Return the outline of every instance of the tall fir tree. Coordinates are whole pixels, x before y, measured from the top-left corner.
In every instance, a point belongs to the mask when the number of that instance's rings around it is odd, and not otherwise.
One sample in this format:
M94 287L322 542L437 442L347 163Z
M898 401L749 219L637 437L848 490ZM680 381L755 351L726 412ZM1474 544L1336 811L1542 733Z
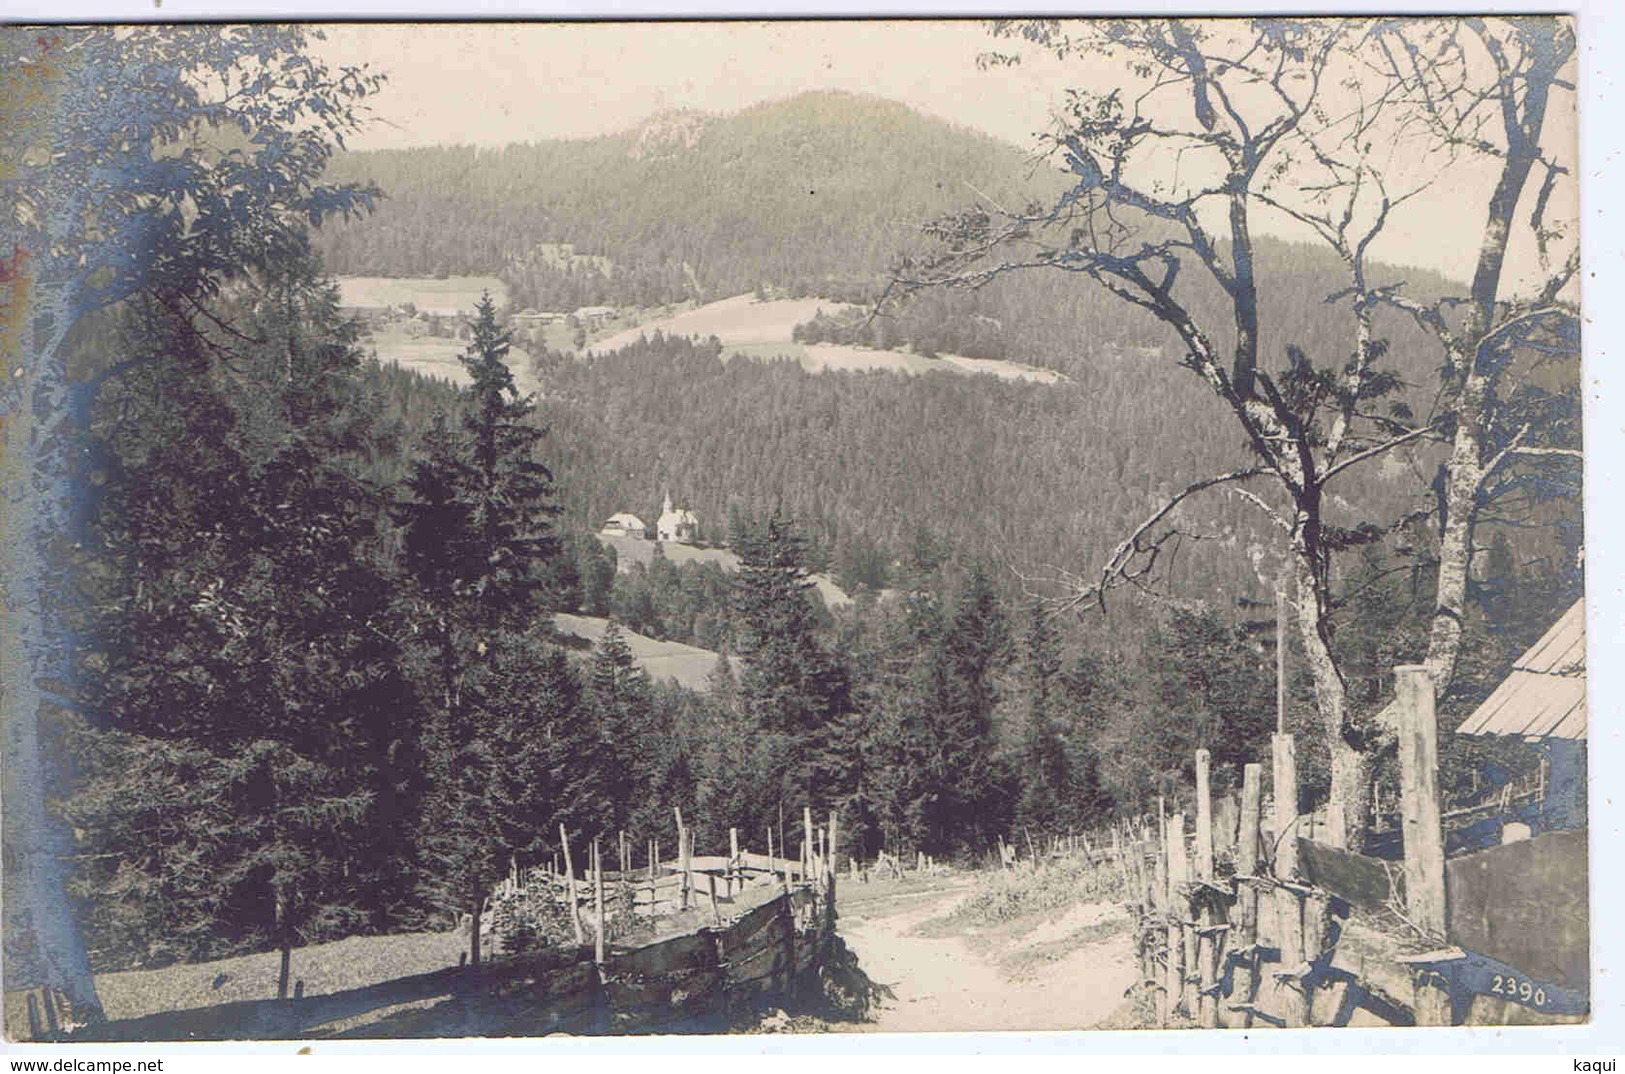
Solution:
M551 811L527 806L528 823L515 815L516 805L501 792L509 742L504 711L520 689L551 677L561 689L565 681L548 671L524 636L549 614L546 563L560 548L552 521L558 512L551 473L534 455L543 432L531 419L533 400L519 395L506 361L510 346L488 294L477 305L470 345L461 359L472 381L460 430L439 419L408 482L408 495L399 507L407 566L417 585L413 613L421 628L414 667L426 713L425 749L429 787L421 820L432 890L470 918L470 964L480 961L480 912L486 894L517 854L551 817Z
M1023 826L1044 829L1067 824L1071 772L1066 740L1059 725L1059 710L1064 700L1060 690L1061 658L1052 623L1041 601L1032 601L1029 623L1023 642L1024 655L1020 676L1025 720L1021 753L1022 788L1016 821Z
M942 644L946 684L936 728L936 768L944 774L942 793L938 801L936 825L941 840L960 839L974 843L1006 824L1011 816L1008 777L999 761L994 740L994 712L999 696L997 680L1008 659L1009 633L1004 613L985 570L977 563L968 571ZM961 834L949 836L950 828Z
M98 595L85 685L107 724L86 731L87 781L71 809L82 832L108 854L80 875L81 891L106 902L103 925L134 925L136 933L104 937L116 948L189 957L271 945L283 953L279 992L286 994L293 947L374 925L398 869L386 856L404 845L389 799L400 775L389 758L402 732L391 726L399 691L384 597L390 582L381 556L383 499L362 461L374 450L388 450L371 421L374 401L353 389L359 358L352 331L338 315L335 295L307 263L291 260L211 315L230 332L155 313L138 328L160 357L113 389L123 413L101 426L105 482L86 581ZM159 901L175 919L165 925L117 907L129 894L163 888L189 894ZM230 346L234 364L212 363L211 353ZM207 872L178 882L177 871L201 868Z
M826 808L830 788L824 785L818 764L821 745L831 723L850 707L848 672L820 637L806 564L807 547L790 522L775 509L761 525L735 537L741 562L736 591L738 646L746 668L739 681L740 706L747 725L762 736L769 751L767 783L776 793L775 805L797 814L803 807Z

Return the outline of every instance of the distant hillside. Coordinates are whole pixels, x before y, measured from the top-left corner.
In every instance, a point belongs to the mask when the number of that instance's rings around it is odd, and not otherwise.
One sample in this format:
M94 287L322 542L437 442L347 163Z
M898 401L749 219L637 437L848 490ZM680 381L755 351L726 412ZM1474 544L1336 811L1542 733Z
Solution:
M376 180L388 195L371 217L325 227L318 238L331 272L360 275L498 274L516 307L564 311L597 304L644 308L670 302L709 302L749 292L868 302L904 253L925 248L920 224L983 199L1009 206L1048 200L1063 188L1064 176L1019 148L877 98L822 91L716 118L687 113L656 117L634 131L587 140L557 141L489 149L438 147L348 154L332 164L336 178ZM1040 365L1074 377L1112 353L1175 344L1164 328L1085 279L1056 271L1008 275L975 292L926 293L873 325L884 350L905 342L921 355L949 354ZM1327 306L1324 298L1346 283L1339 262L1320 248L1265 239L1259 242L1257 273L1263 289L1262 355L1280 362L1290 342L1321 361L1338 362L1349 342L1347 305ZM1402 374L1419 381L1430 376L1438 355L1411 325L1394 317L1382 326ZM1230 322L1215 288L1195 269L1180 275L1185 300L1212 331L1224 332ZM1431 272L1386 270L1377 279L1404 279L1417 297L1439 293L1447 283Z
M336 177L376 180L390 196L371 218L324 230L321 242L331 270L343 274L409 275L500 271L510 276L519 305L568 310L597 300L642 304L689 298L710 300L772 283L802 294L865 283L885 271L921 222L969 199L977 189L994 198L1020 198L1027 169L1022 152L989 137L921 116L900 103L829 91L804 95L722 117L658 116L638 129L605 137L484 149L441 147L350 154L333 163ZM606 256L617 266L612 275L579 265L563 270L540 249L550 243L572 243L577 253Z
M952 555L970 556L1030 575L1052 573L1051 564L1083 572L1097 567L1130 525L1182 484L1241 463L1247 451L1198 379L1164 360L1131 354L1079 381L1047 385L936 373L906 378L882 373L811 373L790 362L723 362L719 344L658 336L589 361L561 360L539 374L546 387L538 412L550 431L542 450L558 480L570 527L591 532L618 510L649 515L651 491L669 488L674 499L697 511L707 533L726 534L732 515L783 507L828 557L830 574L843 580L869 555L889 563L930 540ZM1176 572L1196 590L1233 595L1255 587L1247 547L1270 539L1254 507L1217 493L1191 509L1206 537L1170 558ZM1363 488L1346 490L1394 514L1411 505L1424 489L1405 468L1373 473Z
M546 450L573 526L591 533L609 515L668 485L709 524L780 504L807 528L839 577L841 561L897 557L928 533L960 552L1030 570L1098 564L1128 526L1178 486L1249 457L1233 422L1206 386L1175 363L1179 345L1162 326L1086 279L1059 272L1020 272L972 292L929 292L871 322L874 348L855 357L952 355L1025 363L1065 374L1046 386L957 376L894 377L881 372L810 376L825 343L795 351L780 342L784 325L752 325L728 347L666 339L637 343L654 321L611 341L632 346L584 363L538 351L543 420L553 429ZM920 223L984 197L1009 205L1054 195L1062 178L1014 148L883 100L822 92L719 117L671 116L619 136L488 149L436 148L347 155L335 164L343 177L376 179L390 196L373 217L322 232L331 270L366 274L497 273L517 307L562 310L604 302L631 314L670 301L730 301L756 311L799 310L870 299L903 252L920 247ZM1326 367L1341 365L1353 338L1349 306L1324 301L1345 282L1336 258L1318 247L1261 238L1256 267L1261 289L1261 366L1279 372L1292 344ZM1241 500L1216 495L1200 508L1213 530L1173 558L1185 579L1234 594L1251 584L1247 547L1266 538ZM1425 411L1440 355L1406 320L1380 322L1405 403ZM1180 274L1181 296L1206 330L1223 342L1231 321L1215 287L1193 268ZM1384 469L1350 497L1373 500L1389 516L1415 505L1419 478L1404 467ZM670 317L665 327L703 336L737 323L742 310L712 306ZM1403 279L1420 298L1449 286L1434 274L1378 269L1377 279ZM804 364L719 362L737 353L799 356Z
M715 337L723 346L723 357L791 358L810 371L887 371L920 374L938 371L968 375L986 374L1003 379L1053 383L1066 378L1054 371L994 358L968 357L950 353L926 354L887 347L826 342L796 342L794 333L801 324L829 312L859 309L814 298L786 300L760 300L749 294L741 294L667 317L661 317L589 342L588 350L601 353L621 349L657 332L670 336Z

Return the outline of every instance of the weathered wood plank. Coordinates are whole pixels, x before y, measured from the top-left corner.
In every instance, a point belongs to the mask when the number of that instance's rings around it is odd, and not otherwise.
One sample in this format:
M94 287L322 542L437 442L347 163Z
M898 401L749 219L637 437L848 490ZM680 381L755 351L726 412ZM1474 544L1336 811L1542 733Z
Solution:
M1448 936L1452 943L1511 965L1534 979L1554 981L1571 989L1589 989L1588 835L1584 830L1545 833L1535 838L1479 851L1446 862L1445 879L1450 918Z
M764 949L724 964L724 972L726 979L730 985L735 983L769 975L784 976L790 965L788 953L782 942L778 947Z
M781 894L748 911L732 922L722 934L724 951L735 945L746 942L766 925L785 916L786 907L784 898Z
M702 968L715 968L718 964L716 945L710 933L680 936L628 952L611 954L608 973L612 975L637 975L648 976Z
M1298 851L1302 876L1311 884L1336 894L1354 907L1367 912L1376 913L1384 910L1391 894L1386 863L1380 859L1368 857L1311 840L1298 840Z

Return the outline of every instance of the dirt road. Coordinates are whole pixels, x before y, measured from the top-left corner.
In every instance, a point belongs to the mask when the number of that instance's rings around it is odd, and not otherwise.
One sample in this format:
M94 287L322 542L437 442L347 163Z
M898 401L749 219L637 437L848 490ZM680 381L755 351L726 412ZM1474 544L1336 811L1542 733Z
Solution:
M1083 904L1012 936L1001 929L956 929L943 917L970 892L969 881L922 892L903 890L874 897L855 884L841 901L839 930L871 980L891 988L896 997L884 1001L876 1021L853 1029L876 1032L1067 1030L1096 1027L1122 1008L1135 971L1126 919L1120 907L1102 903Z

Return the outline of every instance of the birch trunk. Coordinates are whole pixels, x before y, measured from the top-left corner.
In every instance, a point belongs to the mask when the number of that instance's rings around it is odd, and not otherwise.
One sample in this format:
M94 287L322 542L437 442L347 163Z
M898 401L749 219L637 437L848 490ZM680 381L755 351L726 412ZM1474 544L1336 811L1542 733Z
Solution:
M1572 54L1572 45L1559 46L1557 33L1549 27L1527 39L1533 61L1520 79L1513 69L1503 68L1497 91L1504 96L1502 126L1508 143L1498 179L1489 201L1472 284L1467 319L1459 340L1448 348L1452 377L1457 388L1456 426L1442 494L1441 545L1436 601L1425 662L1440 697L1452 681L1459 658L1470 571L1473 532L1490 446L1486 435L1495 407L1495 380L1503 355L1484 352L1484 342L1493 327L1508 248L1520 202L1532 170L1542 151L1541 143L1551 89Z
M66 690L71 679L71 639L63 619L64 579L59 558L69 537L79 491L72 454L72 390L63 353L74 302L67 289L25 297L25 309L33 299L32 317L23 317L19 350L26 363L18 370L28 376L16 407L4 417L4 495L0 497L0 531L8 535L0 562L5 637L0 649L0 696L5 741L3 803L6 851L5 892L7 939L36 958L43 983L66 994L76 1022L99 1022L104 1016L82 939L65 892L65 863L73 842L63 822L47 809L51 767L41 740L41 726L56 691Z

